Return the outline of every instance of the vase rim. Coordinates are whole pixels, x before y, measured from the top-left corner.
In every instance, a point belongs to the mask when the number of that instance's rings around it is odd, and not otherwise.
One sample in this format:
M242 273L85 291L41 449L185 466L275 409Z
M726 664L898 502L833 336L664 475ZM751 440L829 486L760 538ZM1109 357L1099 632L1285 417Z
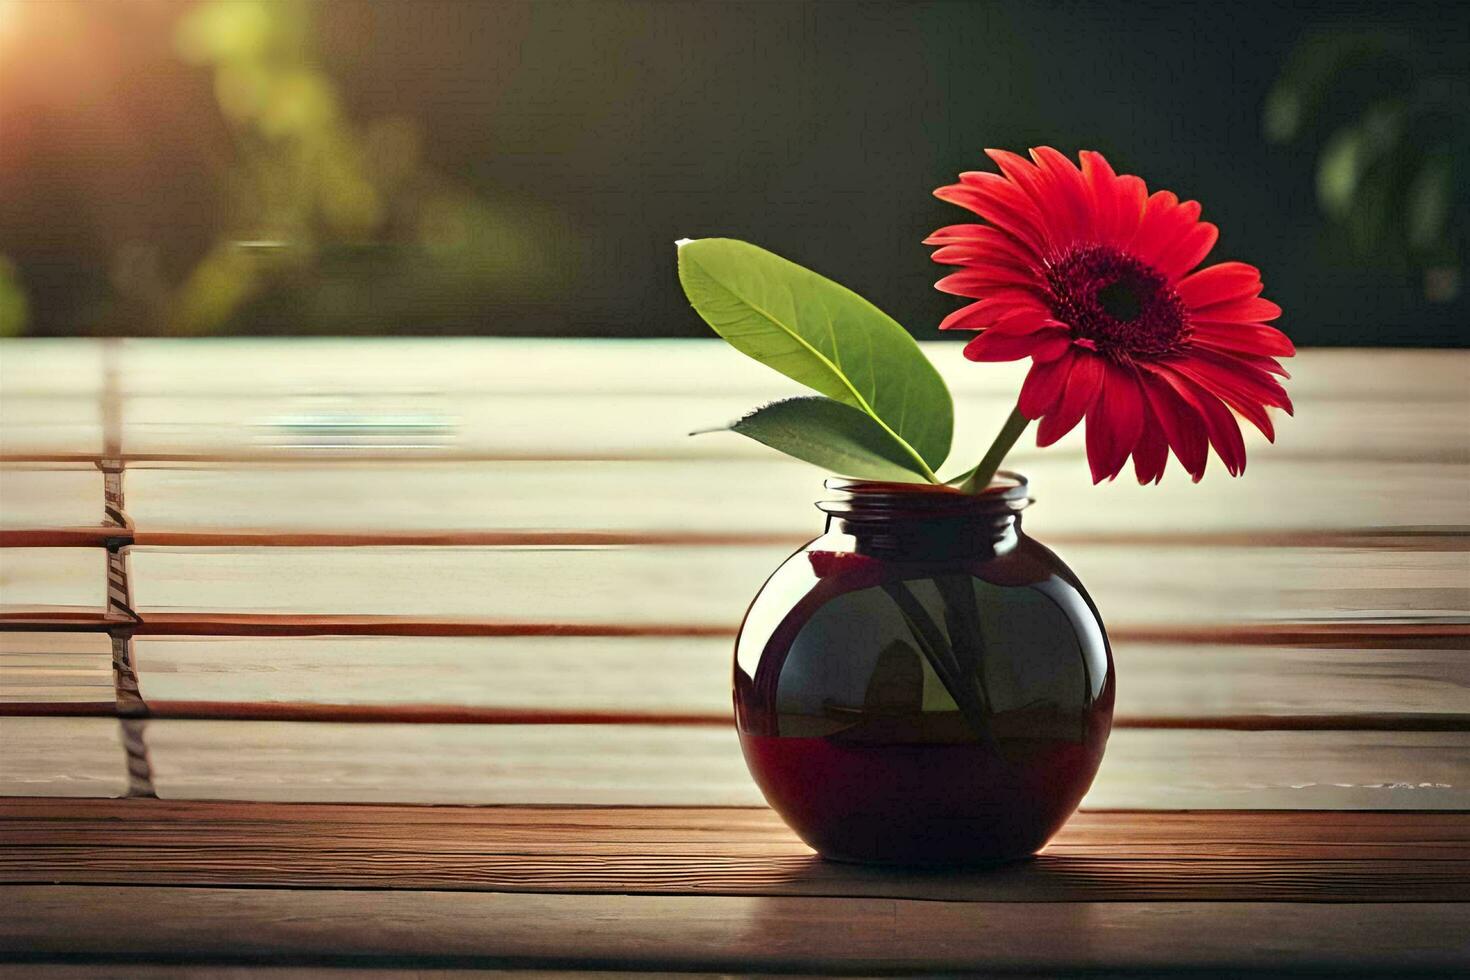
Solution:
M825 513L850 520L873 519L956 520L973 519L1018 512L1031 503L1028 480L1021 473L1001 470L986 489L976 494L965 493L950 485L892 482L845 478L830 478L823 483L827 489L844 495L839 499L817 501L816 507Z

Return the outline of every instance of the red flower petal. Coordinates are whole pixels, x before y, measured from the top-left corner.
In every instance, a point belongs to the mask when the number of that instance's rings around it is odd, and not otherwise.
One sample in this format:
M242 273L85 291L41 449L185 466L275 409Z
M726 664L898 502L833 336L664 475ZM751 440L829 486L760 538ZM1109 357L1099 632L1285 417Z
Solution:
M1276 304L1263 298L1253 297L1219 303L1192 310L1189 317L1193 323L1258 323L1279 318L1283 310Z
M1194 309L1238 299L1256 297L1263 287L1258 269L1245 263L1228 261L1203 268L1184 277L1175 285L1175 290L1187 307Z
M1023 384L1017 406L1021 414L1031 419L1040 418L1050 410L1061 397L1069 374L1072 368L1070 356L1064 356L1051 361L1033 363Z
M945 245L935 250L931 255L932 261L941 264L965 264L969 262L982 261L987 253L983 246L967 243L959 244Z
M1249 364L1264 373L1275 375L1284 379L1290 379L1291 374L1277 361L1273 357L1234 351L1230 351L1228 355L1238 362Z
M1197 266L1213 248L1218 238L1218 227L1208 222L1200 222L1194 225L1155 262L1156 267L1169 279L1175 280Z
M1194 324L1190 332L1190 342L1224 351L1238 351L1251 354L1275 356L1293 356L1296 350L1289 338L1278 329L1260 324L1233 323L1229 324Z
M995 317L986 307L983 302L974 302L951 312L940 322L939 330L963 329L968 330L980 330L986 328L994 322Z
M970 297L983 297L991 295L999 289L1039 290L1034 277L1022 275L994 266L968 268L944 277L935 284L935 288L943 292Z
M1267 369L1231 355L1207 350L1195 350L1182 363L1191 363L1217 380L1218 384L1229 387L1264 405L1281 408L1293 415L1294 409L1289 396L1282 385L1275 379Z
M1026 283L1037 283L1038 279L1035 262L999 254L993 246L985 243L966 242L941 246L931 255L932 261L942 264L965 265L976 272L991 271L1022 277Z
M1119 228L1117 196L1115 190L1116 174L1103 156L1093 151L1080 151L1081 171L1088 190L1093 220L1094 237L1101 242L1117 242Z
M1024 317L1047 321L1053 325L1058 325L1044 309L1017 303L1003 297L995 299L987 298L955 311L946 317L940 324L940 329L959 329L978 330L991 328L1011 319Z
M969 224L957 224L938 229L923 242L930 245L969 244L980 246L990 251L992 258L1027 267L1034 267L1039 260L1037 253L1028 245L1002 229L991 225Z
M1008 232L1038 254L1042 254L1044 241L1043 218L1031 203L1013 186L997 175L967 173L961 175L961 183L940 188L934 192L936 197L970 209L996 226Z
M1053 319L1044 311L981 300L952 312L940 323L940 329L993 330L1014 334L1030 333L1036 330L1051 328L1065 329L1065 325Z
M989 225L968 223L945 226L938 229L927 237L922 244L929 245L938 245L967 242L977 242L984 241L987 236L998 234L998 230Z
M1176 389L1191 392L1193 403L1203 416L1209 440L1230 475L1237 476L1244 472L1246 461L1244 442L1235 418L1220 399L1189 379L1167 369L1156 366L1156 372L1172 381L1177 381Z
M1213 375L1205 363L1195 360L1183 359L1170 365L1173 369L1191 379L1222 400L1248 421L1255 425L1269 441L1274 442L1274 428L1263 404L1243 395L1235 386L1224 383L1222 379Z
M1148 195L1147 189L1143 180L1133 175L1123 175L1118 177L1115 186L1118 214L1117 241L1121 246L1131 242L1138 230Z
M1103 373L1102 360L1095 355L1079 351L1071 359L1071 369L1065 384L1062 396L1052 410L1042 417L1038 429L1037 445L1043 447L1053 444L1073 429L1093 405L1102 387Z
M1147 198L1137 232L1129 245L1131 253L1150 263L1158 250L1160 242L1179 237L1193 223L1193 219L1185 220L1178 214L1178 197L1170 191L1160 189Z
M1067 352L1071 345L1070 338L1061 330L1045 330L1020 335L998 331L986 330L965 346L964 351L965 358L974 361L1013 361L1029 355L1039 362L1052 360Z
M1162 479L1167 463L1169 448L1166 436L1159 420L1151 408L1149 399L1145 397L1143 401L1144 422L1142 431L1133 452L1135 474L1140 484L1157 483Z
M1208 456L1208 441L1202 415L1194 406L1191 400L1180 394L1170 383L1145 370L1141 375L1143 389L1151 408L1161 427L1171 449L1194 481L1198 482L1205 472Z
M1030 161L1009 151L993 149L985 149L986 153L1000 168L1004 176L1024 192L1040 214L1046 214L1048 210L1048 197L1042 172Z
M1007 312L985 329L993 332L1016 336L1034 333L1044 330L1068 331L1067 326L1045 314L1029 310L1015 310Z
M1144 414L1141 391L1135 374L1110 362L1105 362L1104 380L1100 396L1087 414L1086 435L1087 456L1094 483L1115 478L1122 469L1142 433Z
M1031 149L1032 157L1042 173L1047 199L1055 202L1052 209L1045 214L1054 241L1065 241L1091 237L1093 225L1089 211L1090 195L1080 172L1072 162L1052 147L1043 146Z
M1268 440L1274 442L1274 427L1265 406L1281 407L1290 415L1293 411L1290 400L1283 388L1267 374L1253 367L1210 352L1199 352L1196 356L1183 358L1169 364L1172 369L1184 375L1218 397L1259 429Z

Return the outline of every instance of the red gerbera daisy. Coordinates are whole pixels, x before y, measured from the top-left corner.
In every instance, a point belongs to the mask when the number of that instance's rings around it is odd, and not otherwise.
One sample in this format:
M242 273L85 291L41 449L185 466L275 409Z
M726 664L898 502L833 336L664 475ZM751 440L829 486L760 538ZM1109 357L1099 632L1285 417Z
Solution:
M1275 441L1268 406L1292 411L1290 399L1273 375L1288 376L1276 359L1295 353L1289 338L1265 322L1278 318L1281 308L1262 297L1259 270L1241 262L1225 262L1194 271L1217 241L1217 227L1199 220L1200 205L1161 190L1150 195L1140 177L1116 174L1100 153L1082 151L1080 169L1058 151L1045 147L1031 150L1031 161L1008 151L986 150L1002 173L961 173L960 183L936 189L935 196L970 209L989 223L942 227L925 241L938 247L934 261L964 267L936 284L943 291L978 300L946 317L940 328L981 331L964 352L973 361L1033 360L1016 409L1026 419L1039 419L1038 446L1051 445L1086 418L1086 448L1094 482L1117 477L1131 454L1141 484L1161 479L1170 449L1196 482L1202 477L1211 444L1232 476L1244 472L1245 446L1233 410Z

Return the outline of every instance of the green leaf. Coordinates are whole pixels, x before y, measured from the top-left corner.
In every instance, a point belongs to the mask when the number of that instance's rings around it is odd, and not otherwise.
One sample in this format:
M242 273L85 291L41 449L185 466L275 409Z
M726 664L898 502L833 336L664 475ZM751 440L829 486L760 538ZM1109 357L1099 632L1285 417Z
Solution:
M726 428L794 457L817 465L835 474L866 479L919 483L926 478L909 452L891 433L863 412L828 398L816 396L801 396L769 403L732 422Z
M953 402L943 380L909 334L898 323L858 294L801 266L748 243L729 239L703 239L681 243L678 254L679 277L688 298L701 317L733 347L817 392L860 411L891 432L923 464L920 473L929 479L949 454L953 423Z

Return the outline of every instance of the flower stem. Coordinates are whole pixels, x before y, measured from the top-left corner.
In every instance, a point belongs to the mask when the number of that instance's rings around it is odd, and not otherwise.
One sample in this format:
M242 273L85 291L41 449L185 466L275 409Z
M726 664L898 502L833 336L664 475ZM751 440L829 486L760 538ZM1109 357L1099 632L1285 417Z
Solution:
M1029 424L1031 420L1022 415L1018 407L1013 409L1002 428L979 464L958 485L958 489L971 494L983 492L987 488L999 469L1005 457Z

